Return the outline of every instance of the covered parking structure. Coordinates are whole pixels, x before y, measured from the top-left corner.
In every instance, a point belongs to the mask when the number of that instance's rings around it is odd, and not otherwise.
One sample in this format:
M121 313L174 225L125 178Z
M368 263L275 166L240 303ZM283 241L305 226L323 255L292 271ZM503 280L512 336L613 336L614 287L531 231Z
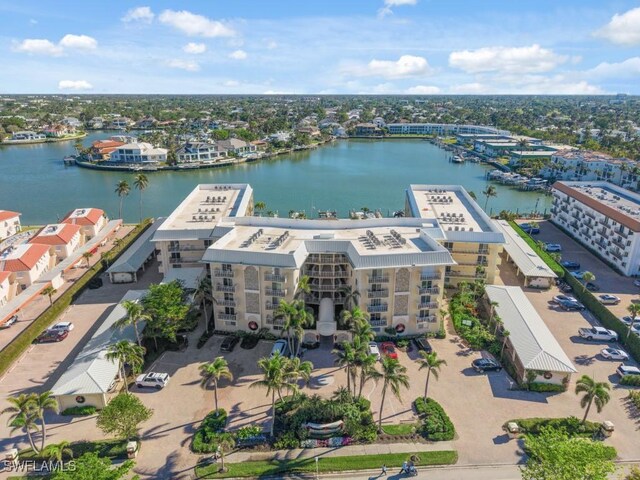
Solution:
M143 232L136 240L107 270L109 277L111 283L133 283L137 282L138 272L145 269L145 265L155 257L155 245L151 240L154 234L161 224L164 219L156 219L156 221Z
M126 300L138 301L146 294L147 290L129 290L108 316L53 387L52 394L57 399L60 412L72 407L85 406L93 406L99 409L106 407L111 396L118 392L119 364L105 357L110 346L122 340L136 341L134 326L130 325L121 329L113 328L115 323L127 314L122 304ZM138 326L140 332L144 327L144 322L140 322Z
M520 287L514 286L506 286L490 285L485 287L486 297L489 303L489 308L494 308L494 315L498 316L509 334L506 340L505 355L515 368L516 380L520 383L529 381L561 385L566 385L570 380L571 374L578 372L568 357ZM529 379L528 372L532 372Z
M497 227L503 234L505 239L504 248L507 260L515 265L518 277L523 279L525 287L538 288L550 288L557 276L551 269L536 253L516 231L504 220L495 220Z

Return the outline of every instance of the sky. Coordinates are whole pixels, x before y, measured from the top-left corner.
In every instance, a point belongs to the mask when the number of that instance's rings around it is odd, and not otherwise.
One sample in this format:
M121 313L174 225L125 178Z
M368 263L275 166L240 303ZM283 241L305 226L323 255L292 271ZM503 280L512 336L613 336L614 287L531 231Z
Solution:
M230 0L133 2L117 0L105 2L59 0L55 2L0 0L0 93L187 94L612 94L617 93L640 94L640 1L614 0Z

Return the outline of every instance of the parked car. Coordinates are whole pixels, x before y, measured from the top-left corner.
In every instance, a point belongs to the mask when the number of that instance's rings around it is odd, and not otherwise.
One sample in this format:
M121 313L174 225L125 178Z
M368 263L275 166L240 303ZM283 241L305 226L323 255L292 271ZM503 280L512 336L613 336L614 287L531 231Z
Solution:
M65 330L66 331L55 331L47 330L41 334L35 339L36 343L48 343L59 342L63 340L68 336L69 332Z
M607 328L595 326L597 327L585 328L580 328L578 332L581 337L586 339L590 341L594 340L617 341L618 339L618 335L615 331L606 329Z
M568 311L581 311L585 309L584 305L577 301L561 301L557 303L563 310Z
M588 282L585 284L585 288L590 291L593 292L601 291L600 290L600 286L592 282Z
M102 287L103 285L103 281L101 278L97 277L95 277L89 282L88 283L88 288L91 289L97 289Z
M480 373L483 373L489 371L502 371L502 366L494 360L485 358L481 358L473 361L472 364L473 369Z
M395 345L391 342L384 342L380 344L380 350L382 354L388 357L393 359L397 359L398 355L395 349Z
M418 350L422 350L428 352L428 353L432 352L432 348L427 338L423 337L419 337L414 339L414 343Z
M283 339L278 339L274 344L272 348L270 356L272 357L276 355L276 354L280 354L282 356L287 356L288 354L288 350L289 350L287 341Z
M621 300L620 298L614 295L608 294L603 294L598 296L598 301L604 305L617 305Z
M640 323L640 317L637 317L625 316L620 319L626 326L632 325L630 324Z
M601 350L601 356L609 360L628 360L629 356L624 350L608 347L610 348L605 348Z
M544 249L548 252L561 252L562 250L562 248L560 244L546 243Z
M161 389L165 387L168 383L170 379L169 374L165 373L150 372L148 373L139 375L136 379L136 386L139 388L150 388Z
M576 301L578 300L571 296L561 294L553 297L552 301L553 303L570 302L578 302Z
M563 292L565 293L569 293L573 291L573 288L567 283L563 281L559 281L557 284L558 288Z
M629 365L619 364L621 365L617 368L616 373L621 377L628 375L640 375L640 369L637 367Z
M240 339L238 336L234 335L229 335L224 338L224 339L220 347L220 350L224 352L232 352L239 341Z
M640 324L633 324L631 327L631 333L632 333L640 337Z
M563 267L568 270L579 270L581 265L577 262L573 261L562 261L560 262Z
M519 225L522 230L526 233L530 235L540 234L540 230L539 227L533 226L531 224L527 223L523 223Z
M58 331L60 332L65 331L69 332L73 330L75 328L74 327L73 323L69 322L58 322L49 328L48 330L53 331Z
M5 329L10 327L18 321L18 317L17 315L13 315L5 322L1 325L0 324L0 328Z
M577 270L578 271L573 271L569 273L575 278L582 281L585 271Z
M369 354L374 355L375 355L378 360L380 360L381 356L380 351L376 342L369 342L368 345Z
M640 287L640 279L635 279L637 280L634 280L633 284L635 285L633 286Z

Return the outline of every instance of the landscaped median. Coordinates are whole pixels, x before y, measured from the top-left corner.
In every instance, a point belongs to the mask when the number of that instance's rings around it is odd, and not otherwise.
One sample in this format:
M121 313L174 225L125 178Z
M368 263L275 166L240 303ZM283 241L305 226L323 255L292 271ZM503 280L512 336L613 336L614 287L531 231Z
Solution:
M324 473L376 469L380 469L383 464L390 469L398 468L413 455L420 460L414 462L417 467L424 466L446 465L455 464L458 458L457 451L446 451L414 452L368 455L344 456L325 456L319 457L317 464L314 458L286 460L250 461L239 463L226 464L227 471L223 473L218 473L219 465L215 464L200 467L196 467L195 472L198 478L221 478L244 477L276 476L286 474L313 473L317 472Z
M92 279L100 275L104 268L101 261L92 266L85 274L77 280L48 308L41 314L22 332L0 352L0 375L4 374L9 368L32 343L38 335L56 321L61 314L68 308L70 304L80 296ZM112 249L113 255L111 262L124 252L151 224L151 220L147 219L136 227L125 237L120 245Z

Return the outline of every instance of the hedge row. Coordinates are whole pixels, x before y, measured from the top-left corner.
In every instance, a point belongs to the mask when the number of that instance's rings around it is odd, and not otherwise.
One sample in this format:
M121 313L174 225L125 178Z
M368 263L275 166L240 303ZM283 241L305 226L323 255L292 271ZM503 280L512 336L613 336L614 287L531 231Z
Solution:
M418 397L414 402L415 409L422 422L420 429L421 434L427 439L433 441L445 441L452 440L455 435L455 429L453 424L441 405L436 401L431 398L424 399L423 397Z
M60 415L69 416L86 416L95 414L97 410L95 406L86 405L88 406L78 406L70 407L62 411Z
M533 238L522 230L518 224L514 221L508 221L511 226L526 243L534 249L534 250L552 270L557 275L561 278L565 276L565 271L563 267L550 256L549 253L541 249Z
M621 385L630 386L640 386L640 375L625 375L620 379L620 383Z
M84 275L77 280L49 307L40 315L22 332L0 352L0 375L4 374L42 332L58 319L58 318L83 292L90 281L101 274L104 268L101 262L97 262L94 266L87 270ZM123 240L122 244L117 248L111 249L114 254L112 262L151 225L152 220L148 219L136 226Z
M566 387L563 385L554 384L537 382L527 384L527 388L529 391L545 393L550 392L562 392L566 391Z
M521 432L535 435L541 432L542 427L551 427L555 429L565 429L570 436L590 436L594 433L599 431L601 423L588 421L583 423L577 418L572 416L564 418L537 418L516 419L510 420L503 425L503 428L507 428L508 423L515 422L519 427Z

